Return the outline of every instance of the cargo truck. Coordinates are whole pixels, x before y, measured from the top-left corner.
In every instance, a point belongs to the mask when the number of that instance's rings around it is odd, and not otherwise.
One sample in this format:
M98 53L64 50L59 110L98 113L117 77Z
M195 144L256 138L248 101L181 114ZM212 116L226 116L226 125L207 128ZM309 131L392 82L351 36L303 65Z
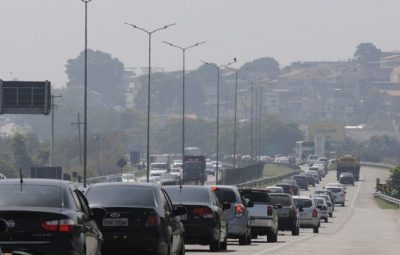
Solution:
M183 183L186 184L199 184L204 185L204 183L207 177L206 172L206 160L204 156L198 156L186 155L184 156L183 167Z
M337 180L339 180L341 173L347 172L353 174L355 180L357 181L359 180L360 168L360 162L358 157L357 156L349 155L343 155L345 156L341 156L336 159L337 169Z

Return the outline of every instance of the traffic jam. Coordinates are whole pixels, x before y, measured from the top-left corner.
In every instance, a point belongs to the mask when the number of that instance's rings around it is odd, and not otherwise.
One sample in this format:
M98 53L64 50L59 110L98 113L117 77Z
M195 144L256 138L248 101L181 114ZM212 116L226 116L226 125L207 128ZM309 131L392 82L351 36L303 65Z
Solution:
M301 236L308 228L317 235L321 226L332 218L338 206L345 206L347 189L354 185L355 179L352 173L338 173L338 182L319 186L320 182L328 175L328 160L320 159L310 163L301 173L268 187L250 188L238 188L232 185L193 184L161 185L156 182L106 182L89 185L86 189L80 188L73 182L60 180L20 178L19 179L0 179L0 247L3 254L51 254L56 255L77 254L81 255L118 254L184 254L190 245L200 245L205 251L215 252L226 251L229 245L251 246L252 241L266 240L266 243L277 243L282 233L286 235Z

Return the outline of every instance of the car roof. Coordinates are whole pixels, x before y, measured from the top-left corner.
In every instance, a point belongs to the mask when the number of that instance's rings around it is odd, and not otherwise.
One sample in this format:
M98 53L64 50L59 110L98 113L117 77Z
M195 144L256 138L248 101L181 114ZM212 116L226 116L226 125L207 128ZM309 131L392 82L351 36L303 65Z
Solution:
M287 193L270 193L268 194L272 197L273 196L282 196L291 197L291 195Z
M130 183L124 182L109 182L105 183L99 183L93 184L89 187L97 187L114 186L130 186L145 187L149 187L160 186L159 184L153 183L135 182L128 182Z
M22 179L23 181L22 185L23 184L36 185L40 185L59 186L57 187L65 186L72 183L71 181L60 180L54 179L49 179L31 178L25 178L27 179ZM21 184L21 179L19 178L13 178L11 179L2 179L0 182L0 184Z

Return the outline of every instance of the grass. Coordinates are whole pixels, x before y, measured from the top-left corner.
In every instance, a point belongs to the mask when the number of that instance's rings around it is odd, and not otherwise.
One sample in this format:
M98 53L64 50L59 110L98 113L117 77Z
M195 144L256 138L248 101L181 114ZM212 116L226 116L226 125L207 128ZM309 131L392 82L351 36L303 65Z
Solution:
M272 177L284 174L289 173L293 171L295 171L294 170L288 167L274 165L268 164L267 163L264 167L264 177Z
M377 204L381 209L385 209L394 210L399 209L398 207L379 198L375 198L375 200Z

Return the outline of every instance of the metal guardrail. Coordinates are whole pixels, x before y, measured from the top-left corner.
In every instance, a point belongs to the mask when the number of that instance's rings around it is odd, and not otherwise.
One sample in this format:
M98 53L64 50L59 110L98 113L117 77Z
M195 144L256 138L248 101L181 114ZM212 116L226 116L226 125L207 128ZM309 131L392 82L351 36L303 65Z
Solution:
M378 198L383 200L398 207L399 209L400 207L400 199L397 199L383 194L379 192L375 192L374 195L375 198Z
M384 163L380 163L366 162L361 161L360 164L363 166L369 166L382 168L391 169L389 168L394 168L395 166L391 164Z
M302 171L298 170L295 170L295 171L281 175L257 180L246 182L239 184L235 185L239 188L253 188L264 187L268 185L270 185L287 178L300 173Z

